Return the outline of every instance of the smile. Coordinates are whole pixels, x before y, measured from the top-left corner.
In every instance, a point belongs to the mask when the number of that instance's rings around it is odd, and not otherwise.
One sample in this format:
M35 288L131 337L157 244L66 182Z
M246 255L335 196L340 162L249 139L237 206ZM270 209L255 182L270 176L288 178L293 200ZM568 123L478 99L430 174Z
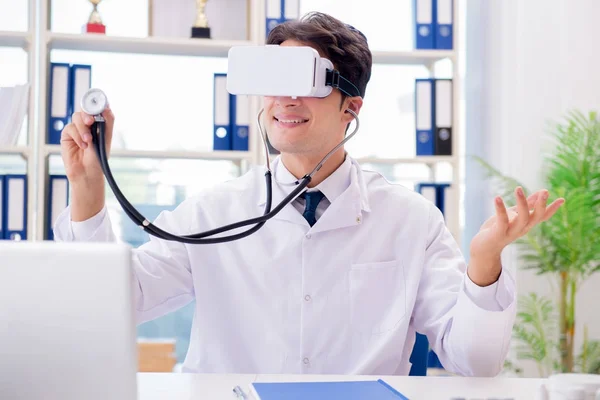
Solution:
M276 122L277 120L277 124L283 127L293 127L301 125L309 121L307 120L309 119L279 119L275 117L273 117Z

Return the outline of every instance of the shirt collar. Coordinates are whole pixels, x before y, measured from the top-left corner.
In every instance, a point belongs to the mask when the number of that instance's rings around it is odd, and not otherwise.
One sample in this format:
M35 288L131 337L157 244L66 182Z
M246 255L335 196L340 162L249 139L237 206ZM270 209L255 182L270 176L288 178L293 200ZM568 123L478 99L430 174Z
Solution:
M344 162L330 175L324 180L316 186L312 188L308 188L307 191L321 191L330 203L333 203L351 184L351 174L352 162L346 155ZM279 159L275 171L275 176L279 181L288 182L294 182L296 179L285 166L281 159Z
M366 187L360 168L360 165L347 154L344 161L334 172L318 185L313 188L307 189L309 191L318 190L323 193L331 204L352 185L356 185L359 196L360 208L368 212L370 210ZM285 183L293 183L298 180L285 166L282 161L280 155L272 161L273 179L273 201L280 201L292 191L295 186L278 184L275 180ZM263 206L266 201L264 191L259 198L258 206Z

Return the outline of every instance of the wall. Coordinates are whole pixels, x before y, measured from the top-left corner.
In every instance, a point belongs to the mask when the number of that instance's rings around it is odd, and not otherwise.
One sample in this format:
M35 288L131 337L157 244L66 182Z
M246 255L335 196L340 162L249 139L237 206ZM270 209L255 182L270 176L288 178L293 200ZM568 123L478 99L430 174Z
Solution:
M597 29L600 12L600 2L593 0L485 0L467 0L466 55L466 155L481 155L504 173L517 178L533 191L543 187L541 166L547 123L559 120L570 109L578 108L584 111L595 109L600 111L600 54L597 41L600 37ZM468 255L468 243L486 218L493 214L493 196L487 183L483 181L477 164L467 158L465 204L466 216L464 252ZM581 337L583 321L589 324L590 336L600 340L600 319L596 310L598 295L593 292L600 287L600 274L586 283L580 294L577 311L579 337ZM542 294L552 293L547 279L517 269L518 289L520 293L535 291ZM527 376L536 376L537 371L533 364L525 364Z

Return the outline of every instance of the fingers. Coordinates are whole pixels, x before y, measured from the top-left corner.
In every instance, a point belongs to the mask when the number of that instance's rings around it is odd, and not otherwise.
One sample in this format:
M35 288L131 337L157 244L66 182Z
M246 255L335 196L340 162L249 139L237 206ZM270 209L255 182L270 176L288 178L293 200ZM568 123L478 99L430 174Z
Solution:
M525 228L529 222L530 216L528 202L526 198L522 188L518 187L515 192L517 203L516 209L518 213L518 215L513 222L512 222L508 232L510 237L515 237L520 236L520 234Z
M112 110L108 104L107 104L106 108L102 114L106 122L105 138L105 142L107 147L107 150L110 150L112 140L112 136L115 118L115 117Z
M527 204L529 209L534 208L535 204L538 199L541 192L539 191L538 191L534 193L527 198Z
M77 133L81 138L81 140L87 144L92 144L92 138L91 134L90 127L94 121L93 117L81 112L77 112L72 115L72 124L75 125Z
M78 113L74 113L72 117L72 122L66 125L61 134L61 142L72 141L76 143L78 147L85 150L88 146L86 139L85 132L89 132L89 129L82 120L82 118Z
M528 223L524 229L527 231L537 224L542 221L546 211L547 202L549 194L547 190L541 190L537 200L534 205L534 210L531 215Z
M499 195L495 200L495 205L497 218L496 219L496 223L501 231L502 232L506 232L508 228L509 224L508 212L502 199Z
M565 202L565 198L560 198L551 203L546 209L544 214L541 219L542 222L547 220L552 217Z
M69 123L64 128L61 133L61 143L71 141L75 142L79 148L84 149L88 147L87 143L83 141L83 140L77 129L73 123Z
M541 190L530 195L527 199L527 203L529 210L533 209L539 196L541 192ZM510 213L511 211L517 214L517 206L514 206L507 209Z

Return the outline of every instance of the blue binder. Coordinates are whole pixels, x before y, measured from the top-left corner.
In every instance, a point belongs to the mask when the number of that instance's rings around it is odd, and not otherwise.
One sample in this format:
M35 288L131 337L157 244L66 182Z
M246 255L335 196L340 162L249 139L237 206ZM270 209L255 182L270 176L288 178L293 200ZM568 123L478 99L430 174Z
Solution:
M255 382L250 385L257 400L304 400L308 399L313 400L329 400L333 399L352 400L408 400L408 398L382 380L357 381L303 382Z
M69 183L66 175L50 175L48 187L49 187L47 203L46 222L45 220L46 230L46 240L54 240L53 231L53 227L57 217L68 205L69 201Z
M413 5L414 45L416 49L435 49L435 28L434 24L435 10L435 0L414 0Z
M214 92L213 103L214 107L213 112L214 129L213 134L213 150L232 150L231 126L230 105L231 96L226 88L226 83L227 75L224 73L214 73Z
M65 125L69 123L72 106L70 99L71 95L70 65L66 63L51 63L50 67L49 84L47 95L48 97L47 122L47 144L60 144L60 139L61 133Z
M5 175L2 189L4 212L3 222L4 224L4 239L18 241L27 239L27 206L28 202L27 175Z
M435 126L435 85L434 79L416 79L415 84L415 118L416 140L416 156L431 156L435 154L435 138L434 134Z
M417 333L415 346L410 360L413 365L410 375L419 375L425 370L424 376L428 368L437 368L444 369L436 353L429 349L429 344L427 336ZM446 191L451 185L448 183L437 183L423 182L415 184L415 191L421 194L426 198L434 203L445 217L445 203ZM426 351L426 360L423 356Z
M271 30L284 21L284 14L285 0L266 0L265 4L266 10L266 37L270 34Z
M415 185L415 191L421 194L436 205L441 212L445 215L445 203L446 193L447 189L451 186L449 183L438 183L422 182Z
M74 64L70 66L69 85L69 100L70 108L69 117L75 112L81 111L80 103L84 93L91 87L91 65Z
M453 48L453 0L434 0L436 4L434 15L435 15L435 21L434 25L435 29L435 48L449 50Z
M231 129L232 135L232 150L237 151L249 151L249 126L250 122L249 113L249 100L248 96L242 95L230 95L231 111L231 117L232 125Z

